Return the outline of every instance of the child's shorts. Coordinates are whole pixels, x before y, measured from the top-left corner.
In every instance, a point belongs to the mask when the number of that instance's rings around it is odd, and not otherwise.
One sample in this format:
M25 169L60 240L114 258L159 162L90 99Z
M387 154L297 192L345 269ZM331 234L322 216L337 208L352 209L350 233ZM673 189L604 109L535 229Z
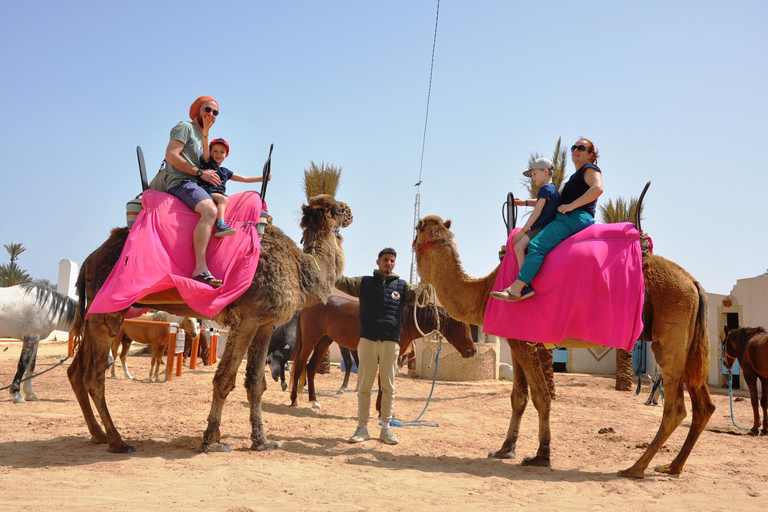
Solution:
M534 238L536 236L543 230L545 226L541 226L530 230L527 234L528 238L532 241Z

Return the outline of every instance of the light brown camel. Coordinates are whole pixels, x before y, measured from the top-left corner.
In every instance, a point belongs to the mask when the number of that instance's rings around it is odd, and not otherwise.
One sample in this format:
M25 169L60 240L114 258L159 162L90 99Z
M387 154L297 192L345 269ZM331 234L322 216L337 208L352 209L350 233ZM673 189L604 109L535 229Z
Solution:
M666 400L660 428L645 452L632 467L620 472L620 476L642 478L649 463L686 415L683 391L685 382L691 398L693 417L688 435L679 453L672 463L655 467L657 472L679 475L693 447L715 409L706 382L709 363L706 296L699 283L681 267L659 256L648 254L642 258L646 292L645 339L653 339L652 349L663 374ZM480 279L468 277L461 265L458 253L453 244L453 235L450 230L451 221L432 215L419 220L414 243L419 273L423 281L434 285L440 302L455 319L482 326L488 298L499 269ZM505 459L514 457L522 416L527 405L529 384L534 406L539 414L539 445L536 457L523 460L522 465L550 467L550 426L549 421L551 402L534 346L520 340L508 339L513 359L512 415L506 439L498 451L490 453L489 457ZM561 346L580 348L597 346L580 340L566 339Z
M327 301L337 276L344 271L344 258L338 229L352 223L352 215L347 205L327 195L314 196L302 209L303 251L277 227L268 225L261 241L261 255L252 284L246 292L225 308L214 320L230 328L229 339L213 380L213 399L200 451L229 451L229 447L221 443L220 425L223 406L230 391L234 388L237 371L246 353L248 358L245 381L250 409L252 450L274 449L278 445L267 440L261 413L261 397L266 388L265 369L267 352L273 327L289 321L297 309ZM112 339L120 329L126 311L104 314L93 314L83 323L86 300L90 304L118 259L128 234L127 227L112 230L111 237L87 258L81 269L77 284L78 295L81 299L79 313L72 328L78 350L68 371L68 375L94 443L108 443L108 452L135 452L133 447L124 443L111 418L105 399L104 376L108 361L108 353ZM184 316L201 317L181 300L176 289L145 297L137 306L157 309ZM99 414L105 430L98 424L89 401L90 396Z

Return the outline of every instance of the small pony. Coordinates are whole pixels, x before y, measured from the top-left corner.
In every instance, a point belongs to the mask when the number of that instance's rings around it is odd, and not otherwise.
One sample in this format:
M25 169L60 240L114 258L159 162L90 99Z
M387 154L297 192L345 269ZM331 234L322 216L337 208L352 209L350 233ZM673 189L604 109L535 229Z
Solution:
M768 436L768 332L762 327L746 327L730 330L725 326L725 338L722 345L726 368L730 371L735 361L738 360L741 370L750 392L751 403L753 410L754 422L749 434L756 436L760 434ZM759 377L762 389L762 395L760 402L763 414L762 429L759 431L760 419L758 407L758 395L756 382Z

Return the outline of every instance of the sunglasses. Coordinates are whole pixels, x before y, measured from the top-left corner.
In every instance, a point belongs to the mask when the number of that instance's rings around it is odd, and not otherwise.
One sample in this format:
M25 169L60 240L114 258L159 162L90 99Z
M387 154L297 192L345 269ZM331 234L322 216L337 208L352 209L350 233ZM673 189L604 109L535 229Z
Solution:
M204 109L206 113L212 113L214 117L217 116L218 116L219 112L218 110L215 110L210 107L205 107L205 109Z
M572 145L570 149L571 149L571 152L573 152L577 150L583 152L583 151L587 151L587 149L586 145L582 145L584 144L580 145Z

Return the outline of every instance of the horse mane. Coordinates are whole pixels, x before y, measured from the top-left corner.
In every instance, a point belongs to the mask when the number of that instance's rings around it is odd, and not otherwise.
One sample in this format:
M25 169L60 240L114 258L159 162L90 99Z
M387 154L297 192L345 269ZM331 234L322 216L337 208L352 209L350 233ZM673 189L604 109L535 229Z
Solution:
M41 308L45 308L50 302L49 311L55 318L62 319L69 324L73 323L78 306L78 302L71 298L60 293L46 285L32 282L20 284L21 289L27 294L35 290L36 294L35 304Z

